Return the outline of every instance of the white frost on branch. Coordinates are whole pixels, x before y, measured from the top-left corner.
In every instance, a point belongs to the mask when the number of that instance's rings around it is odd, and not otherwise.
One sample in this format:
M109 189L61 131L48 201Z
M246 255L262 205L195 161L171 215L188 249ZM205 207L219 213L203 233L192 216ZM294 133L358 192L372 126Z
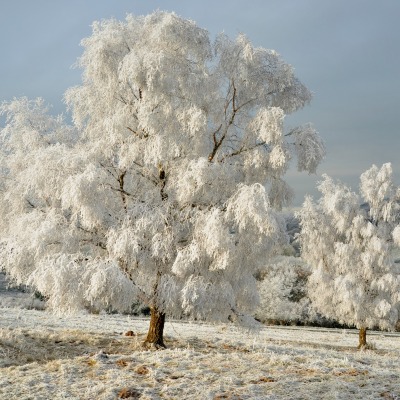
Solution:
M295 138L295 145L297 153L298 163L298 171L306 171L310 173L315 173L318 166L325 156L326 152L324 144L317 132L311 124L295 129L291 132Z

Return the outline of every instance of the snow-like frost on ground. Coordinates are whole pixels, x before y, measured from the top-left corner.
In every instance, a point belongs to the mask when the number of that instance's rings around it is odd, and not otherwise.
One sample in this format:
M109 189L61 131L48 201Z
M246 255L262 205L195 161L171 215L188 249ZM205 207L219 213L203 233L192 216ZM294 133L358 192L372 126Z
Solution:
M123 388L135 398L151 399L355 399L400 398L400 338L398 334L374 333L369 336L377 349L360 352L354 349L357 343L356 331L345 330L285 327L265 327L255 337L230 326L172 321L166 323L166 342L169 348L163 351L144 351L140 346L148 326L148 320L119 315L77 315L69 317L59 317L42 311L11 308L2 308L0 312L2 316L0 323L0 399L116 399ZM128 337L121 334L131 329L136 335Z

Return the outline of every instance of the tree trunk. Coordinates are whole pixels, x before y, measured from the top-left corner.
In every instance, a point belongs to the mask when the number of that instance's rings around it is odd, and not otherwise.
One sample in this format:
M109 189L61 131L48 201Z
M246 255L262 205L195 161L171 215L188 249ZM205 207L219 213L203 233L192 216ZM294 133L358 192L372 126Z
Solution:
M363 349L367 347L366 334L367 330L365 327L361 327L359 330L359 342L358 349Z
M159 311L155 306L150 307L151 316L149 330L146 339L143 344L146 347L154 347L158 349L161 348L166 348L163 339L163 333L165 321L165 313Z

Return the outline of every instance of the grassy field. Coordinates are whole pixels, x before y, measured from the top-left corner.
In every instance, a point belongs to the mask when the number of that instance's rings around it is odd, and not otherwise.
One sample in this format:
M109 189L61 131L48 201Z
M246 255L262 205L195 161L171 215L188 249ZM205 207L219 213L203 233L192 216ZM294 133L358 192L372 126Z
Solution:
M400 399L400 335L373 331L369 338L375 350L357 351L357 332L349 330L285 327L265 327L256 334L248 334L232 326L181 322L166 322L167 350L157 351L142 350L141 345L149 320L118 315L77 315L69 317L58 317L43 311L3 307L0 311L0 399L116 399L120 398L155 399L386 399ZM132 329L134 336L123 334Z

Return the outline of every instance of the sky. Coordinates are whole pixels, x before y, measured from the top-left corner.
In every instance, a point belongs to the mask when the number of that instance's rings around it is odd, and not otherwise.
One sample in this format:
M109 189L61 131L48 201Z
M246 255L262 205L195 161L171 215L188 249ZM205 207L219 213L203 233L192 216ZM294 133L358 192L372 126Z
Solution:
M327 148L327 156L314 176L295 172L295 162L286 177L297 194L293 205L300 206L306 194L318 197L315 187L324 172L358 190L360 174L374 164L379 166L386 162L392 162L396 183L400 183L400 132L398 119L400 102L400 0L255 0L114 0L0 0L0 102L23 96L31 98L41 97L53 106L51 112L57 114L65 112L63 94L67 88L80 83L82 71L72 67L82 52L81 39L90 35L92 21L111 18L124 19L127 13L144 15L158 9L176 12L180 16L194 20L199 26L208 30L212 37L223 31L231 37L243 32L255 45L276 50L295 70L296 75L315 95L310 105L286 118L287 128L312 122L324 140Z

